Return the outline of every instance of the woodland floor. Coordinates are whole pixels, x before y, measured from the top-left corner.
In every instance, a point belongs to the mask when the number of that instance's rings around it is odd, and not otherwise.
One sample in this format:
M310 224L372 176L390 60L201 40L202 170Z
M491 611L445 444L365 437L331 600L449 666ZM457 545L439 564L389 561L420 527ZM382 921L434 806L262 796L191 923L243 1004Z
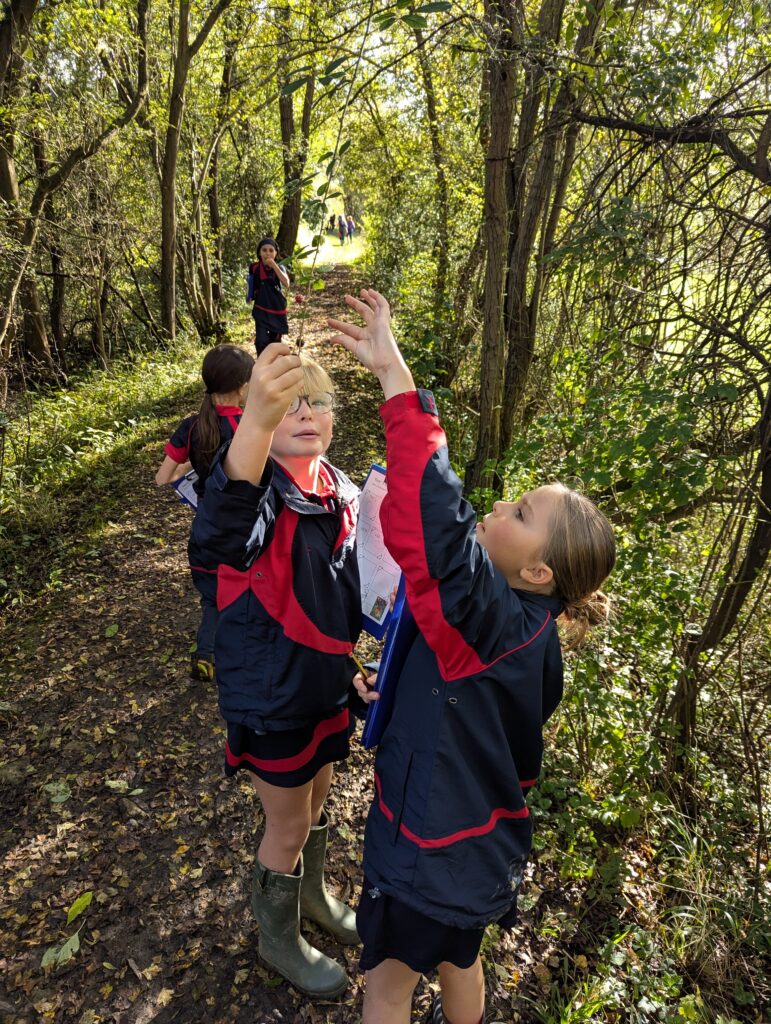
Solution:
M177 1022L270 1022L347 1024L360 1019L362 978L355 955L309 925L305 933L326 952L348 963L350 986L340 1002L313 1003L259 963L248 897L252 860L261 823L260 809L248 781L223 778L223 730L213 688L188 680L188 648L197 623L197 604L184 559L191 511L151 482L165 440L193 402L170 412L167 432L143 452L125 485L129 503L85 558L69 567L63 588L28 605L0 635L4 680L0 716L0 1020L133 1024ZM344 353L323 348L323 316L341 311L343 289L351 287L351 269L337 268L313 303L313 316L306 329L307 349L331 368L340 398L331 459L356 480L362 480L370 463L383 453L375 387ZM548 950L527 914L521 927L486 947L489 1019L529 1022L539 1019L529 1003L548 987ZM339 769L328 806L333 825L328 873L330 888L351 903L358 897L364 819L372 793L371 756L356 745L350 761ZM55 971L40 968L45 950L73 934L80 927L80 951ZM568 898L547 866L538 871L538 888L553 907ZM414 1003L414 1020L426 1014L435 977L421 981ZM89 890L94 902L68 927L67 907Z

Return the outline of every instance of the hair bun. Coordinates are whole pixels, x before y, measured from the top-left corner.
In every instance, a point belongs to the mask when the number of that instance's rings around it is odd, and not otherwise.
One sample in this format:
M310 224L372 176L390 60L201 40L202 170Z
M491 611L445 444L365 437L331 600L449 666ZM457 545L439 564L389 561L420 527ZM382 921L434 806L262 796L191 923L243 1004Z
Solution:
M600 589L580 599L567 603L561 616L567 624L566 635L567 647L571 649L580 645L588 631L594 627L606 624L610 618L612 610L611 599Z

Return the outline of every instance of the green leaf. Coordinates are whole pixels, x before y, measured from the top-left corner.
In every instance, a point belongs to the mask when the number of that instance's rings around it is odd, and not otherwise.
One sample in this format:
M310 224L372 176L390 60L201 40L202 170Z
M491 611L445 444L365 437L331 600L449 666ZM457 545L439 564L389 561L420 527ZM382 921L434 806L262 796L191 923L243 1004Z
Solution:
M60 949L57 959L59 964L63 964L69 961L80 948L79 933L75 932Z
M119 779L108 779L104 781L106 786L115 792L126 793L129 788L128 784L125 780Z
M420 14L424 14L444 12L451 10L452 4L447 0L435 0L437 1L424 4L417 8L415 13Z
M43 955L41 962L41 968L47 968L56 965L58 962L58 956L61 947L57 945L48 948Z
M105 630L105 637L110 638L114 636L118 633L119 628L118 624L110 624Z
M351 143L351 139L349 139L342 143L338 151L338 156L345 154L350 147Z
M67 923L68 925L84 911L90 904L93 898L93 891L87 891L77 898L70 907L67 916Z
M422 28L427 27L428 23L427 19L422 15L412 14L402 16L402 21L409 26L415 28Z
M320 291L325 289L326 285L324 280L319 279L313 283L312 287L314 291Z
M349 59L349 56L343 56L332 61L325 67L324 72L325 75L329 75Z
M308 76L292 81L284 85L281 90L281 95L286 96L290 95L302 88L310 80Z
M619 820L623 828L631 828L638 824L641 819L641 811L637 808L631 807L623 810L619 816Z
M41 788L46 792L53 804L59 804L64 802L69 799L72 794L71 788L67 782L63 781L59 781L46 784Z
M392 26L397 20L395 16L391 15L386 15L375 19L378 25L381 30L385 30Z
M327 181L317 188L316 195L319 196L323 196L329 187L331 182Z

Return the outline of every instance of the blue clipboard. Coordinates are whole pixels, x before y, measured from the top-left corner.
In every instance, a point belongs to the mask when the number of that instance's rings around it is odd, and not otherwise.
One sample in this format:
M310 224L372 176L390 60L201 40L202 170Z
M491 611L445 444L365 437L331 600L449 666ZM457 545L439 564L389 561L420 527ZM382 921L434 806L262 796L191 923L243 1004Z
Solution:
M176 491L180 501L189 505L195 510L198 504L198 497L195 491L194 484L199 478L195 470L191 470L172 482L172 486Z
M362 746L366 749L370 749L378 744L391 716L398 682L406 659L418 632L417 626L405 598L404 577L401 578L398 589L378 673L375 689L380 695L380 699L369 704L361 739Z

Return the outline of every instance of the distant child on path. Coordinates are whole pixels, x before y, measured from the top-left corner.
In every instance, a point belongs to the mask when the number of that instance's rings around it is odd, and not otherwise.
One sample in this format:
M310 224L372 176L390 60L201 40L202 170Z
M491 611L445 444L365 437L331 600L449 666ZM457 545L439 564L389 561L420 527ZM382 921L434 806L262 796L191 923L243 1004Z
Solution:
M347 236L347 222L345 216L341 213L338 217L338 234L341 246L343 245Z
M279 251L276 241L269 237L263 237L257 246L258 260L249 266L249 273L254 275L253 300L252 315L255 321L255 345L258 356L271 342L280 341L282 336L288 333L287 309L285 296L281 288L289 288L290 283L288 275L278 263Z
M340 343L379 378L386 401L381 409L387 442L388 494L380 511L386 544L405 575L407 599L419 631L401 672L392 713L376 752L375 796L367 820L363 858L364 883L356 921L364 946L359 964L367 971L363 1024L409 1024L412 995L420 974L438 967L441 993L432 1010L434 1023L481 1024L484 1011L484 980L479 952L486 924L514 925L518 890L531 846L532 826L524 794L536 783L542 762L542 726L562 699L563 669L556 620L561 617L576 640L607 617L608 599L598 590L615 563L615 541L608 521L590 500L558 483L536 487L514 502L500 502L479 522L450 466L446 440L431 393L417 389L392 335L388 302L374 290L363 290L361 301L347 295L346 302L364 318L364 328L330 319ZM365 701L376 698L360 675L354 682Z
M252 877L252 909L259 926L259 956L300 990L320 998L340 995L348 985L345 968L309 944L300 932L300 916L311 919L346 944L359 943L353 911L325 890L324 871L329 824L324 808L334 762L348 757L351 722L348 704L355 667L349 656L361 630L361 595L355 544L358 489L323 457L332 439L334 395L330 378L315 361L296 355L284 344L269 345L255 363L243 418L233 441L214 461L204 502L196 518L191 545L215 575L220 613L216 645L220 712L227 723L225 774L244 771L258 794L265 816L265 826Z
M346 219L347 223L347 233L349 242L352 242L356 227L354 219L352 215L348 215Z
M203 498L206 480L214 457L221 445L232 438L239 423L254 362L253 357L239 346L222 345L209 350L204 357L201 372L206 391L198 413L187 417L179 425L165 447L166 455L155 476L156 486L171 483L184 473L189 462L199 478L193 483L199 501ZM200 594L201 616L195 652L191 656L191 678L199 680L211 680L214 675L214 639L218 616L215 599L215 588L210 574L203 573L195 565L191 565L193 581Z

